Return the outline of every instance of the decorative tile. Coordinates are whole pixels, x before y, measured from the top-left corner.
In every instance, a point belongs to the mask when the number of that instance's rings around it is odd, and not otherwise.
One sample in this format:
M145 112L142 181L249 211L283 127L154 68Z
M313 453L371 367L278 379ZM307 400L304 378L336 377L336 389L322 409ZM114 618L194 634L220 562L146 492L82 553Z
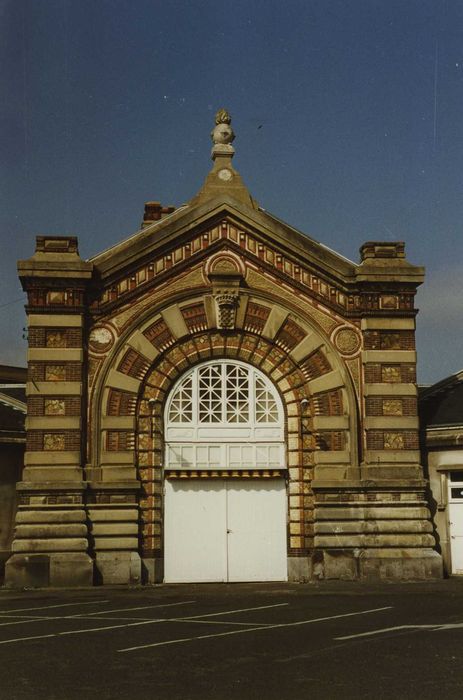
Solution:
M53 399L49 398L44 400L44 411L45 415L65 415L65 399Z
M65 437L63 434L51 433L45 433L43 437L43 444L44 450L58 451L59 450L65 450Z
M401 399L383 399L382 403L383 415L392 416L399 416L403 414L403 407Z
M386 432L388 433L384 433L384 449L397 450L404 449L404 438L403 434L399 433L392 433Z

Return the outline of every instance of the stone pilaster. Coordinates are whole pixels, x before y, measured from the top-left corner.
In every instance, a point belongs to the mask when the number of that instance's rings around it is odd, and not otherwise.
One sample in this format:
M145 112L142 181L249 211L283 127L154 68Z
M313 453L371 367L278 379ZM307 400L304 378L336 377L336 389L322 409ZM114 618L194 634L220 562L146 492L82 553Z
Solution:
M435 543L431 518L426 499L426 482L420 462L417 401L414 297L417 287L423 280L423 270L406 262L403 243L370 242L361 247L361 264L356 268L360 305L357 322L362 333L362 369L359 419L360 453L358 477L346 479L343 484L314 482L315 502L314 540L317 551L313 559L313 576L326 578L415 579L442 576L442 559L433 549Z
M6 585L11 587L89 585L93 583L93 564L88 552L87 518L84 503L85 482L83 468L84 423L83 398L86 386L84 356L84 310L86 286L92 275L92 265L81 260L78 253L76 239L72 237L38 237L36 251L33 257L18 264L22 285L28 296L28 363L26 441L25 464L22 481L17 484L18 508L12 554L6 566Z
M88 486L88 510L92 547L94 551L97 581L104 584L135 584L141 582L141 562L139 554L139 504L140 484L134 459L135 453L135 415L131 413L127 415L124 406L117 401L108 415L108 397L110 393L119 392L136 396L140 390L141 382L138 376L141 367L149 367L151 359L141 355L139 349L126 345L121 351L116 361L116 368L108 375L100 435L94 434L92 439L99 440L100 446L97 465L87 465Z

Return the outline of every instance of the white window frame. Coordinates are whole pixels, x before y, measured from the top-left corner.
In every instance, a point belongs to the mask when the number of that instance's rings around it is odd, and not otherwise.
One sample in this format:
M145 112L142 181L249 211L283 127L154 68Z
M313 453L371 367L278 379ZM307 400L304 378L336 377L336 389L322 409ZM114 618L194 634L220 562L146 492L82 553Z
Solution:
M283 469L286 465L284 442L284 413L282 401L273 383L257 368L238 360L210 360L193 367L177 381L168 398L165 411L165 439L166 443L165 468L171 470L246 470ZM247 412L238 410L242 420L227 421L227 381L231 367L240 379L236 383L241 386L247 376L248 392L247 420L243 417ZM200 407L200 377L208 374L213 376L212 383L213 421L201 420ZM256 388L263 396L263 402L268 408L256 407ZM257 420L257 411L261 417L266 411L267 421ZM239 399L243 402L242 387L238 386ZM182 393L182 401L177 400ZM188 391L182 391L186 385Z

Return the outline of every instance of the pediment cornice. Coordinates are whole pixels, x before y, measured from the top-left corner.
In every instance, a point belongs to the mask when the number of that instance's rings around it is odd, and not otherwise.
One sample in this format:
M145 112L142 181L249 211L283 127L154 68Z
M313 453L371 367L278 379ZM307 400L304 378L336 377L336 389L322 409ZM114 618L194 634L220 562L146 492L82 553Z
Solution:
M277 252L324 272L328 277L349 283L355 279L356 265L299 231L285 224L263 210L247 207L231 198L221 197L203 204L182 207L168 217L143 229L127 239L91 259L102 280L113 278L136 266L138 262L174 249L224 221L254 237L257 242L269 245Z
M356 315L377 310L387 309L389 314L391 308L401 312L413 312L413 290L406 287L384 295L384 287L375 291L361 289L352 279L348 282L339 274L335 276L317 261L297 255L291 248L279 246L272 240L258 235L255 230L229 214L224 219L222 208L218 217L205 219L208 227L194 226L186 236L172 238L171 244L150 249L150 253L131 265L122 267L117 273L102 279L102 284L94 290L93 312L107 314L124 305L133 303L140 297L175 283L178 278L194 267L201 269L205 290L210 286L211 280L207 273L208 262L217 254L232 253L242 264L244 284L248 286L251 270L259 271L267 277L276 290L284 287L295 294L310 297L341 314Z

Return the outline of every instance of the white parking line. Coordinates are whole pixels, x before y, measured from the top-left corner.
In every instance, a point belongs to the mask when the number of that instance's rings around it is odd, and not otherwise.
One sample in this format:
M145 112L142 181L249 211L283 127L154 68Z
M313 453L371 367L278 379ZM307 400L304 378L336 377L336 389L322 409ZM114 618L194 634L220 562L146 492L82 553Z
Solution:
M258 631L266 631L271 629L295 627L314 623L372 613L392 609L392 605L380 608L354 612L300 621L289 623L271 624L264 627L261 626L214 634L204 635L193 637L175 639L162 642L158 642L137 646L117 650L121 653L143 649L193 641L204 639L208 639L247 633Z
M0 616L4 613L24 612L31 611L47 609L76 606L91 605L109 603L109 600L97 600L95 601L77 602L75 603L59 604L44 606L28 608L15 609L0 611Z
M146 620L141 620L136 622L118 625L105 626L96 628L87 628L83 629L66 631L50 634L28 637L8 639L0 641L0 645L43 638L47 638L112 630L150 624L157 624L165 622L185 622L191 620L193 621L200 617L208 617L231 614L242 612L259 610L283 606L287 606L288 603L275 604L277 605L264 606L228 611L223 611L202 616L198 615L189 617L179 618L161 618ZM188 603L193 603L196 601L185 601L180 603L176 603L154 606L145 606L148 607L171 607ZM3 625L33 623L47 618L35 618L37 619L23 621L15 623L5 623ZM76 620L76 616L66 616L61 618L51 618L56 619Z
M426 629L434 631L440 631L450 629L460 628L463 627L463 623L437 624L413 624L401 625L378 629L353 635L335 637L334 640L346 640L382 634L404 630L413 630Z
M1 627L17 625L31 624L31 623L43 620L52 620L57 618L51 618L47 616L42 616L44 617L38 617L30 619L13 621L1 623L0 626ZM61 619L63 618L59 618L57 619Z
M90 618L94 615L101 615L113 612L137 610L144 610L152 608L170 608L179 605L184 605L197 602L194 600L185 600L180 603L169 603L158 605L147 605L137 608L121 608L118 610L103 610L93 613L79 613L75 615L8 615L4 614L0 616L2 618L16 618L16 622L0 622L0 627L8 627L14 625L24 625L29 622L40 622L40 620L78 620ZM137 617L127 618L119 618L118 619L123 619L138 620L141 619ZM30 608L33 610L39 610L43 608ZM25 616L27 619L18 620L18 618L24 618ZM74 605L74 603L68 603L68 605ZM111 602L107 599L106 603Z
M7 642L0 642L0 644L9 643L10 641L13 642L28 640L31 640L42 639L57 636L53 634L49 634L47 635L40 635L32 637L20 638L15 639L6 641Z
M37 615L31 615L11 614L13 615L2 614L0 619L5 619L24 620L28 621L38 619L48 620L53 619L68 619L68 616L59 616ZM0 626L2 626L1 622Z
M453 629L463 628L463 623L448 623L450 624L445 624L438 626L437 625L433 631L442 631L446 630Z
M127 612L157 608L165 608L183 605L196 603L196 601L182 601L182 602L166 604L161 604L145 606L117 609L113 609L89 613L76 614L71 616L66 616L69 618L78 618L82 616L88 617L91 616L103 615L116 612Z
M336 640L346 640L368 636L372 636L389 632L407 629L411 629L423 627L424 628L435 627L435 625L432 626L428 625L398 625L400 626L389 627L356 634L337 637L333 638Z
M168 622L168 620L162 619L148 620L144 620L137 622L125 624L108 626L95 628L75 630L66 631L58 633L54 636L67 636L71 635L112 630L117 629L126 628L144 625L153 624L157 624L163 622Z
M32 640L57 637L76 634L81 634L93 632L106 631L116 629L131 627L149 624L153 624L168 621L163 619L157 619L155 620L151 620L119 625L106 626L97 628L74 630L42 635L19 638L14 638L0 641L0 645Z
M208 619L206 620L190 618L169 618L168 622L187 622L193 624L226 625L234 625L243 627L246 626L255 626L268 627L272 623L239 622L224 620L212 620Z
M262 610L272 608L287 606L290 604L288 603L282 603L278 604L275 604L263 606L241 609L237 609L229 611L223 611L215 613L203 614L181 618L184 620L192 620L200 618L202 619L206 618L239 613L244 612Z
M66 619L62 617L46 616L47 615L41 616L22 616L18 619L19 616L7 616L5 615L1 618L6 618L10 617L14 618L13 621L5 622L0 623L0 627L31 623L32 622L43 620Z
M117 612L117 610L108 610L95 613L83 613L74 615L58 616L27 616L27 619L18 619L26 616L5 615L0 616L3 618L16 618L15 621L5 622L0 623L0 627L24 624L38 622L48 620L67 620L90 619L94 619L90 616L106 613ZM126 610L138 610L156 608L164 608L188 604L193 603L197 601L184 601L179 603L163 604L133 608L121 609L121 611ZM104 618L107 619L125 619L140 620L140 618L119 618Z

